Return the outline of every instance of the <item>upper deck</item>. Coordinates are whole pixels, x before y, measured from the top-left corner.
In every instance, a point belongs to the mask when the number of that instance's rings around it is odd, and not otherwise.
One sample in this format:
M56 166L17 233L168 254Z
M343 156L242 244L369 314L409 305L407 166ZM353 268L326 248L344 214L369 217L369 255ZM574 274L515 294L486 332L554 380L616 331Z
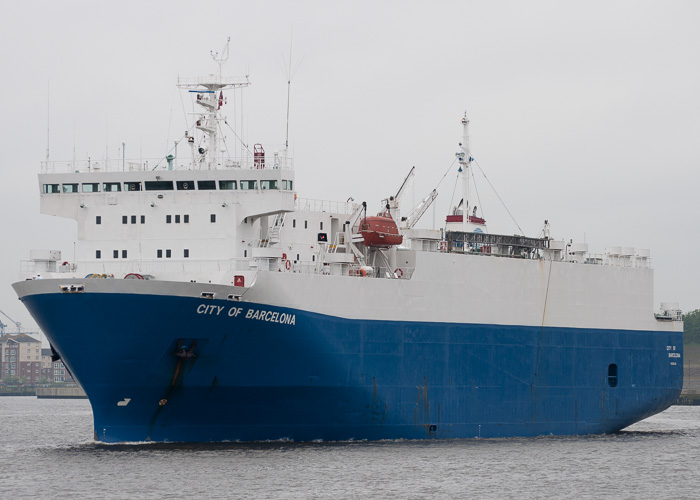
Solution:
M73 160L63 161L42 161L40 167L40 174L92 173L145 172L208 170L252 170L271 169L294 170L294 159L275 150L269 155L253 156L222 158L218 161L213 168L204 167L188 158L179 159L173 156L169 162L168 157L143 159L125 158Z

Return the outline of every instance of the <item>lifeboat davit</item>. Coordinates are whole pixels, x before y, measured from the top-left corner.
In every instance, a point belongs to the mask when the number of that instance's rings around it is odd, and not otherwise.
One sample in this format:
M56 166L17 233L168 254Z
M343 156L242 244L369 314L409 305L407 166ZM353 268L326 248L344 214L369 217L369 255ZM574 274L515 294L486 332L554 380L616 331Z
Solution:
M383 212L373 217L366 217L361 221L359 233L364 237L364 245L371 247L381 247L385 248L401 244L403 238L399 231L397 224L388 212Z

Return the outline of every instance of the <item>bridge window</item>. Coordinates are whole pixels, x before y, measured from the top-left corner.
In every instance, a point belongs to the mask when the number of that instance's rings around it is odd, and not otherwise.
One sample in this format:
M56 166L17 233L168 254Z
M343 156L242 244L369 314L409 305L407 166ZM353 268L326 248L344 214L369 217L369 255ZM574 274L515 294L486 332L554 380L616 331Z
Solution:
M166 215L166 223L170 224L172 221L172 216L170 215Z
M96 259L101 259L101 250L96 250L95 256L96 254Z
M277 180L261 180L261 188L262 190L273 189L278 189L278 187Z
M63 193L77 193L78 191L78 184L76 183L72 183L70 184L63 184Z
M171 249L166 249L166 258L171 258Z
M122 250L122 258L127 258L127 250Z
M132 215L131 218L131 224L135 224L137 223L137 219L136 215Z
M194 190L194 182L192 181L177 181L176 184L178 190Z
M616 387L618 383L618 368L616 364L610 364L608 367L608 383L610 387Z
M111 182L109 183L103 183L103 191L106 192L117 192L121 191L121 187L120 183L116 182Z
M43 187L43 193L47 194L58 193L60 192L60 185L58 184L44 184Z
M257 181L253 180L241 180L240 183L240 188L243 190L253 190L257 188Z
M183 255L184 253L184 258L189 258L189 249L184 249Z
M178 214L176 215L175 216L175 223L180 223L180 215Z
M130 182L128 183L124 183L124 187L125 191L141 191L141 183L139 182Z
M99 192L99 187L100 187L99 183L83 183L82 186L82 192L85 193Z
M157 258L161 258L163 257L163 253L162 249L158 249L157 252Z
M145 190L150 191L156 191L173 190L173 181L145 181Z
M140 223L143 224L145 223L145 215L141 215L140 218Z
M237 188L237 184L235 180L221 180L223 181L219 181L219 189L222 190L236 190Z
M199 190L216 190L216 184L214 180L204 180L202 181L197 181L197 185Z
M117 250L113 250L113 258L117 259L119 255L119 251Z
M101 216L96 216L96 224L100 225L101 223Z
M210 217L210 221L211 223L215 223L216 221L216 214L211 214Z
M185 223L189 223L189 215L187 214L186 213L183 217L183 222Z
M125 214L123 217L122 215L122 222L123 224L127 224L128 222L128 218Z

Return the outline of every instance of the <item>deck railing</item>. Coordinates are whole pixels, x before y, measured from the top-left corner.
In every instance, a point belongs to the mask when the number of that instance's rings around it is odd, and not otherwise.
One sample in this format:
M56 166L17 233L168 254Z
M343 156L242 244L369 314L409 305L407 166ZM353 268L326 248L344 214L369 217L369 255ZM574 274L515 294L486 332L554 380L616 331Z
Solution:
M145 158L135 159L131 158L121 159L115 159L51 161L42 161L40 169L41 174L65 173L133 172L138 171L166 171L170 169L166 158ZM219 160L216 166L216 170L246 169L250 170L267 169L274 169L293 170L293 158L270 154L265 157L264 163L252 157L227 158ZM207 170L209 165L205 162L193 162L188 158L176 158L172 160L174 170Z

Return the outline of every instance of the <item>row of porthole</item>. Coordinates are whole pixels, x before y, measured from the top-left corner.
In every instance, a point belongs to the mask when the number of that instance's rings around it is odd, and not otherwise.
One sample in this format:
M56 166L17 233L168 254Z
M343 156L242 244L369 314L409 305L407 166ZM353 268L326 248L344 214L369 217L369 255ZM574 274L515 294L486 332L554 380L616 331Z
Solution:
M137 223L137 216L135 215L128 216L123 214L122 219L122 224L129 224L129 217L132 225ZM189 223L190 214L183 214L182 219L183 223ZM102 221L102 216L95 216L95 223L100 226ZM174 217L175 223L180 223L181 219L181 215L177 213ZM173 217L172 215L166 215L166 223L172 223ZM216 222L216 214L210 214L210 222ZM140 223L145 224L146 219L145 215L140 215Z
M172 253L171 249L165 249L165 258L172 258ZM95 250L95 259L102 259L102 254L101 250ZM183 249L183 258L189 258L190 254L189 249ZM163 258L163 249L158 249L156 253L157 258ZM120 254L120 250L113 250L113 258L118 259ZM126 259L128 255L127 250L121 250L121 258Z

